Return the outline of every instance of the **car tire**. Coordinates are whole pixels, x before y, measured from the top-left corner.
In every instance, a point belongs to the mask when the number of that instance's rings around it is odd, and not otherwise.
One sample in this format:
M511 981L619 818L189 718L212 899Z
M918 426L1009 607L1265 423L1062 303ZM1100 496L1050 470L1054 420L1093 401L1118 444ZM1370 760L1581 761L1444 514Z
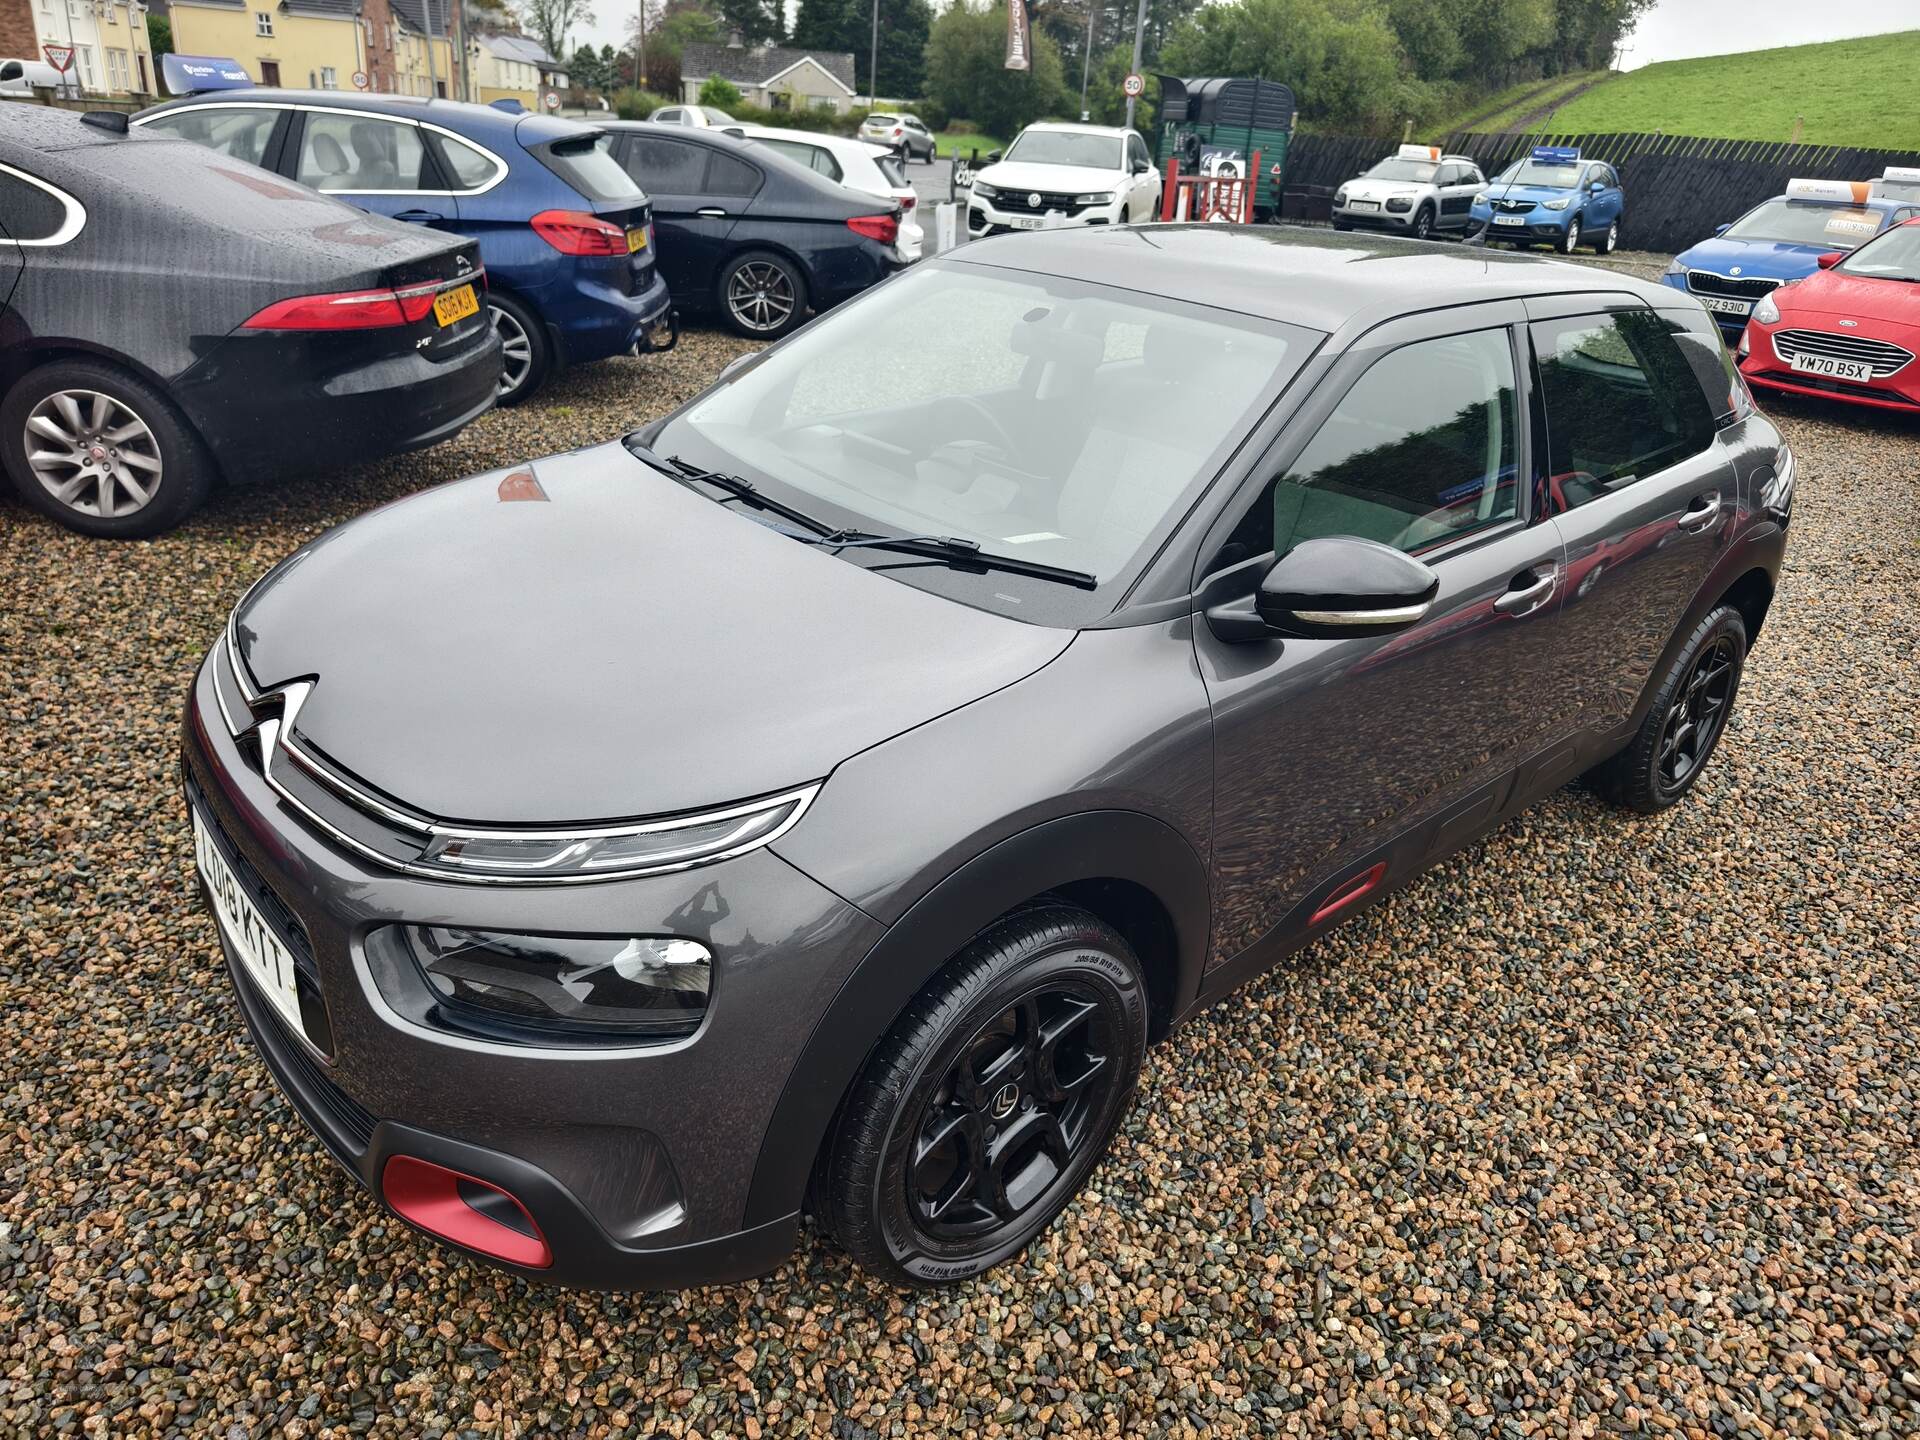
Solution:
M1148 998L1141 965L1121 936L1089 913L1062 903L1041 903L999 920L978 935L916 997L871 1054L839 1117L819 1174L815 1215L867 1273L897 1284L928 1287L968 1280L1023 1251L1063 1210L1106 1150L1133 1094L1148 1037Z
M0 462L25 502L73 530L101 538L147 538L172 529L204 501L215 479L215 465L205 445L162 391L130 372L94 360L62 360L31 370L13 385L0 405Z
M1617 250L1619 241L1620 221L1617 216L1610 224L1599 240L1594 242L1593 249L1597 255L1611 255Z
M804 322L808 292L805 277L791 261L771 251L753 250L736 257L723 268L716 290L719 308L736 334L767 341L783 336Z
M1572 255L1580 245L1582 236L1581 216L1577 214L1570 218L1565 232L1556 245L1561 254Z
M1423 241L1432 238L1434 224L1433 212L1430 206L1422 205L1416 213L1409 232L1412 238Z
M502 407L516 406L536 394L546 382L553 365L553 351L545 327L526 305L510 296L491 291L487 298L490 319L502 341L502 374L496 404Z
M1654 814L1676 803L1693 787L1721 739L1736 700L1749 640L1741 613L1725 604L1712 611L1697 626L1663 677L1642 724L1627 747L1588 773L1591 786L1611 803L1642 814Z

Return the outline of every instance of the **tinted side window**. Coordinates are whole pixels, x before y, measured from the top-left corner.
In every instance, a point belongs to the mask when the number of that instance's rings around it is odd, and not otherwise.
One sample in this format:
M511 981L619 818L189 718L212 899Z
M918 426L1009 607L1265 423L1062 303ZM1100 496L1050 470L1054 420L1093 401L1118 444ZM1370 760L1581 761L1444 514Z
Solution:
M1701 384L1662 317L1652 310L1541 322L1531 327L1548 432L1548 489L1560 508L1571 508L1696 455L1712 444L1716 426Z
M5 227L0 235L21 242L42 242L57 236L68 221L68 208L57 196L4 170L0 170L0 217L4 217Z
M1287 471L1270 484L1232 537L1223 564L1270 550L1282 555L1303 540L1337 535L1358 536L1416 553L1518 515L1515 377L1508 331L1497 329L1410 344L1381 358L1354 384Z
M239 160L258 165L263 163L272 132L282 112L270 109L191 107L159 116L141 127L197 143Z
M442 153L454 177L454 188L464 190L477 189L493 180L498 170L494 161L470 145L442 135L439 140Z
M1144 142L1136 132L1129 135L1129 154L1131 162L1135 165L1145 165L1150 168L1152 162Z
M754 195L762 184L760 171L737 157L715 151L712 155L706 181L706 192L716 196L744 197Z
M632 136L625 162L628 172L652 194L694 195L702 192L706 166L706 152L704 147L671 138L636 134Z
M1739 414L1742 393L1733 358L1722 341L1714 321L1702 311L1660 312L1669 331L1699 383L1716 422Z
M310 113L306 114L296 178L299 182L325 192L380 191L412 191L421 189L425 149L418 130L413 126L370 116Z

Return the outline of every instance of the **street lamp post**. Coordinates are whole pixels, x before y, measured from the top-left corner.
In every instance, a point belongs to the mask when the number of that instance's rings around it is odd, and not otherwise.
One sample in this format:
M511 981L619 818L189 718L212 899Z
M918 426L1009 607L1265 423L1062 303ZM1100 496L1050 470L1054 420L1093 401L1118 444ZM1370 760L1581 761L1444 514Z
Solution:
M1143 58L1144 29L1147 16L1147 0L1139 0L1130 73L1139 74ZM1137 101L1136 97L1128 96L1126 105L1125 124L1129 129L1133 127Z
M1083 78L1080 113L1081 123L1085 123L1091 118L1088 106L1088 96L1091 56L1094 44L1095 24L1099 6L1099 0L1088 0L1089 13L1085 51L1083 58Z
M870 51L869 92L869 110L877 103L877 48L879 0L873 0Z

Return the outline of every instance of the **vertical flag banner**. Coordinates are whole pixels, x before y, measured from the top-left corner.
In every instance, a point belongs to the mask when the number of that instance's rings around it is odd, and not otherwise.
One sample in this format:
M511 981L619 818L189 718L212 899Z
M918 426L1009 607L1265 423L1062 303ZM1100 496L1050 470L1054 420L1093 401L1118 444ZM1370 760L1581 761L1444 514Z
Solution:
M1008 0L1008 26L1005 69L1023 71L1030 69L1030 25L1026 0Z

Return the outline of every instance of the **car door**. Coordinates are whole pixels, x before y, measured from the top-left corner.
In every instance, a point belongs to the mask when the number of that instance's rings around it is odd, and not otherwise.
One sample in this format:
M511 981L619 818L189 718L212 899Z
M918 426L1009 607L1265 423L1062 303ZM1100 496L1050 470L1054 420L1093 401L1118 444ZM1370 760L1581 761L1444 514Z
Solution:
M1475 168L1469 165L1454 162L1442 165L1436 180L1439 195L1440 213L1437 226L1444 229L1463 229L1468 225L1473 201L1485 187L1484 181Z
M1583 228L1592 231L1603 231L1619 217L1621 195L1614 172L1610 166L1596 163L1587 167L1582 180L1583 194Z
M1684 321L1625 298L1604 307L1582 297L1531 303L1530 337L1546 442L1534 483L1567 547L1566 644L1587 658L1578 676L1581 728L1593 737L1603 737L1624 727L1671 640L1728 543L1740 502L1736 456L1699 376L1709 365L1696 366L1681 349Z
M1127 140L1127 161L1130 177L1130 193L1129 216L1136 221L1150 221L1158 218L1161 183L1160 176L1154 168L1143 139L1136 133L1129 133Z
M457 224L457 207L419 126L411 121L369 112L300 107L296 128L288 135L286 157L281 169L300 183L377 214L412 223L444 228Z
M675 299L684 303L710 303L726 243L750 197L736 193L744 186L739 171L752 168L700 140L684 134L626 131L619 155L625 169L651 197L661 271Z
M1520 303L1504 302L1409 318L1379 329L1340 360L1250 480L1248 502L1214 528L1198 588L1201 606L1214 607L1237 586L1250 591L1274 558L1304 539L1346 534L1393 545L1427 563L1439 583L1435 602L1417 624L1389 635L1343 639L1232 639L1210 619L1196 626L1196 649L1215 720L1216 957L1222 961L1263 941L1283 944L1334 918L1341 901L1396 882L1487 827L1519 799L1572 774L1556 753L1572 717L1565 698L1572 664L1558 643L1563 544L1520 483L1530 448Z

